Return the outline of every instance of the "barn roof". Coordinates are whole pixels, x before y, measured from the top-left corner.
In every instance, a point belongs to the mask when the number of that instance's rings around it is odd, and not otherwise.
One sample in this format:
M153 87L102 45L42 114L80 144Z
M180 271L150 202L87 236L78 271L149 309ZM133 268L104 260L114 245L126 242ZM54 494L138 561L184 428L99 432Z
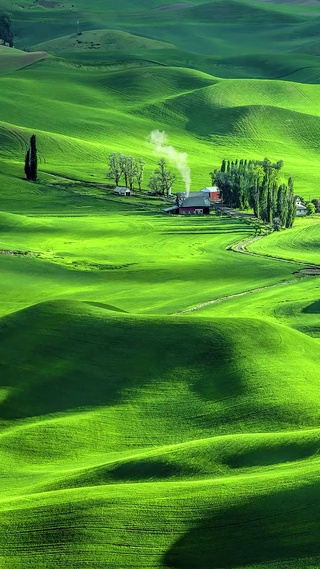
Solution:
M164 212L168 213L172 211L176 211L178 208L178 206L171 206L171 207L164 209Z
M199 192L197 196L189 195L188 197L184 197L181 201L179 205L179 207L209 207L210 205L210 200L204 195L199 195Z

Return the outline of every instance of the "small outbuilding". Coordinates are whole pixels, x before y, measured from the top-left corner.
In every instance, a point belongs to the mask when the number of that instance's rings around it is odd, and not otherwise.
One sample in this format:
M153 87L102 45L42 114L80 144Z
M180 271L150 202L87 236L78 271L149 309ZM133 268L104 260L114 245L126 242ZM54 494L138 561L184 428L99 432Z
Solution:
M304 205L300 204L301 205L296 205L296 213L297 217L300 216L306 216L307 214L307 209Z
M117 186L113 192L116 195L122 196L126 196L127 197L131 195L131 191L129 188L125 187L119 187Z
M302 216L306 216L307 214L307 208L303 205L300 197L296 197L296 213L297 217Z

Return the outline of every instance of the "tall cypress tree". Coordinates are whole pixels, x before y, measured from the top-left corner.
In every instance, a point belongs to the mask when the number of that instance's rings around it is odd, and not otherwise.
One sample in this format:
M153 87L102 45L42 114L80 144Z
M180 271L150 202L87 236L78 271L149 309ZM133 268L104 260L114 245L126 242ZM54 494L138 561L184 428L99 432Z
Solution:
M25 165L24 169L27 180L30 180L30 149L28 149L26 153L25 160Z
M36 139L36 135L32 135L30 139L30 145L25 157L25 166L24 170L26 175L27 180L32 181L37 181L37 154Z
M287 198L288 202L288 213L286 222L286 226L287 228L291 228L293 224L294 220L296 216L296 207L293 182L291 175L288 181L288 194Z

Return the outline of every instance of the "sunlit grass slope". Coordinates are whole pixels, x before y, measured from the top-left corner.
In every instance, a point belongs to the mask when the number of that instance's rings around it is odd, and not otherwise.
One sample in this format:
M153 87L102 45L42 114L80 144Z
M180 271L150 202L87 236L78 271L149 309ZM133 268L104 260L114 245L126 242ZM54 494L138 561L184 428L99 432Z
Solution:
M320 338L320 285L319 278L309 277L304 277L302 280L300 277L278 287L272 287L266 290L254 291L249 294L226 299L220 302L210 304L200 308L193 313L197 316L214 317L226 316L231 317L235 316L242 317L255 317L283 324L297 329L315 338Z
M296 219L293 230L285 231L278 235L274 233L266 238L250 245L250 250L259 253L310 263L320 266L320 221L319 216L310 217Z
M113 308L66 301L42 304L1 319L0 348L3 384L0 412L3 428L0 438L2 489L0 534L2 560L6 567L30 567L53 568L62 561L71 567L86 566L97 568L106 563L113 567L211 567L276 567L315 567L319 555L317 501L320 436L318 426L319 418L318 345L305 335L280 326L239 318L209 320L130 317L114 312ZM302 524L309 531L297 539ZM143 354L136 350L137 342L145 348Z
M298 271L297 278L279 286L253 292L247 295L226 299L221 302L210 304L199 308L195 314L206 317L235 316L248 317L252 316L282 323L293 327L315 337L320 337L320 324L319 320L320 308L319 298L320 294L320 283L319 278L306 275L302 277ZM297 218L293 228L288 231L276 232L250 244L248 250L266 258L274 257L301 262L306 266L320 265L319 220L317 216L302 218Z
M15 251L29 251L31 256L0 255L1 276L2 314L49 299L66 298L102 302L130 312L173 313L215 298L277 283L295 278L292 272L300 266L290 265L271 259L261 260L252 256L241 256L225 250L228 245L250 234L250 229L240 222L216 217L192 219L166 217L160 210L158 215L135 209L133 204L121 205L110 198L99 200L100 215L82 215L80 207L75 217L47 216L27 217L9 214L0 214L1 231L0 249ZM25 285L21 289L21 279Z
M142 52L145 53L155 50L169 49L175 47L171 44L135 35L119 30L109 30L100 29L82 32L81 35L74 34L63 37L59 37L53 40L40 44L43 48L47 49L51 52L65 52L102 51L106 57L106 52L110 51L112 52L123 51L129 54L134 55Z

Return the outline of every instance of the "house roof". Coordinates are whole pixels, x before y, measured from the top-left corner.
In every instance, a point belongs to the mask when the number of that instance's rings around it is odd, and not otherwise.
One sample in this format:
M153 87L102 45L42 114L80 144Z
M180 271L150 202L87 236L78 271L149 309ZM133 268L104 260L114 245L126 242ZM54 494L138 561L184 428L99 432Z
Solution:
M307 208L302 204L297 204L296 207L296 209L306 210Z
M197 196L189 195L188 197L184 197L179 203L179 207L209 207L210 205L210 200L204 195L199 195L199 192Z

